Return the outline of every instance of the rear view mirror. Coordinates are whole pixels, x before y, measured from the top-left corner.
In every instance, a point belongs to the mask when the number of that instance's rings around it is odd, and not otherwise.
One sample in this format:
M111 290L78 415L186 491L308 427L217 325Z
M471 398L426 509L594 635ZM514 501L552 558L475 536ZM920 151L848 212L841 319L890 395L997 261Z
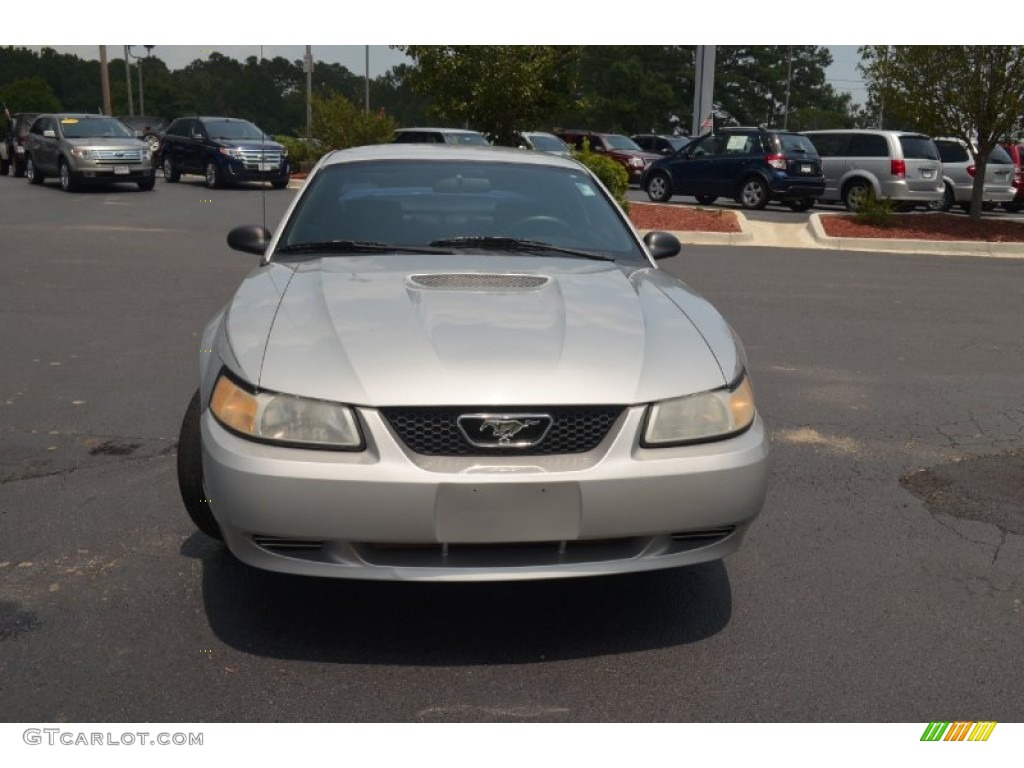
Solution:
M238 226L231 230L227 237L227 244L234 250L260 255L264 255L271 236L270 232L266 228L256 225Z
M667 232L653 231L646 234L643 239L651 255L655 260L659 260L672 257L678 254L681 249L681 242L673 235Z
M43 136L49 138L56 138L56 135L54 130L50 129L45 129L43 132Z

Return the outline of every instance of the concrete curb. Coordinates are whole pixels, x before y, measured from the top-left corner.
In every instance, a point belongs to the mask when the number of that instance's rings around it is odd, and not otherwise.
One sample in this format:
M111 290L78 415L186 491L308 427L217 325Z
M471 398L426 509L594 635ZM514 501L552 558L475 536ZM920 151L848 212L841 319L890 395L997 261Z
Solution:
M754 245L754 235L745 217L739 211L732 211L735 215L740 228L740 232L712 232L685 230L664 230L675 236L683 244L720 245ZM639 233L643 235L652 230L640 228Z
M1024 243L991 242L983 241L938 241L903 239L863 238L849 238L833 237L826 234L822 225L819 213L812 213L809 219L807 227L818 247L838 250L933 254L943 255L995 257L1000 258L1024 258Z

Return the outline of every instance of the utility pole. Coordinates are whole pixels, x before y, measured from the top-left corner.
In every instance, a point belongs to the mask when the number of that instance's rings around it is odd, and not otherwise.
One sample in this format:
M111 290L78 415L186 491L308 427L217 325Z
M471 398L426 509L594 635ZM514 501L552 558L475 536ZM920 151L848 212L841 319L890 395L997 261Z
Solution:
M125 45L124 50L125 69L127 92L128 106L129 116L134 116L134 109L132 87L130 74L129 51L129 46Z
M710 132L714 130L713 110L713 99L716 46L696 46L696 59L694 89L693 136L698 136L705 132Z
M312 88L312 78L313 62L311 46L307 45L306 48L304 64L306 77L306 140L312 139L312 106L311 102Z
M784 118L783 129L788 131L788 122L792 76L793 48L790 44L788 47L788 65L786 89Z
M109 76L106 45L99 46L101 86L103 105L103 113L109 116L112 114Z

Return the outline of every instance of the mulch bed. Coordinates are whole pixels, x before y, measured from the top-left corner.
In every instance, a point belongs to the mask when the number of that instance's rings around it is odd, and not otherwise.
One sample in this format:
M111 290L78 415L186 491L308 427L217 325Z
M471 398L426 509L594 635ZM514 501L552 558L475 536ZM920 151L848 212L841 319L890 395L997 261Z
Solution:
M913 239L920 240L949 241L1024 242L1024 222L1016 222L1003 219L986 218L976 221L964 215L933 213L894 214L892 226L882 227L859 223L850 215L824 215L819 218L828 237Z
M630 202L629 216L635 227L646 230L738 233L742 231L734 212L722 209L708 209L679 206Z

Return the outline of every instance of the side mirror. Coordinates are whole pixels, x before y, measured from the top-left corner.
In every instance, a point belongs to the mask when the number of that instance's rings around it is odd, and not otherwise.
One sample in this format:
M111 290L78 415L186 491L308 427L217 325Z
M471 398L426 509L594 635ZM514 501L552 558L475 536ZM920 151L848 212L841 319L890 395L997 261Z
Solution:
M642 238L651 255L656 260L661 260L675 256L681 251L681 242L673 235L667 232L653 231L648 233Z
M56 138L56 134L54 130L50 129L45 129L43 132L43 136L49 138Z
M227 243L231 249L263 256L271 238L271 234L266 228L256 225L238 226L231 230L227 237Z

